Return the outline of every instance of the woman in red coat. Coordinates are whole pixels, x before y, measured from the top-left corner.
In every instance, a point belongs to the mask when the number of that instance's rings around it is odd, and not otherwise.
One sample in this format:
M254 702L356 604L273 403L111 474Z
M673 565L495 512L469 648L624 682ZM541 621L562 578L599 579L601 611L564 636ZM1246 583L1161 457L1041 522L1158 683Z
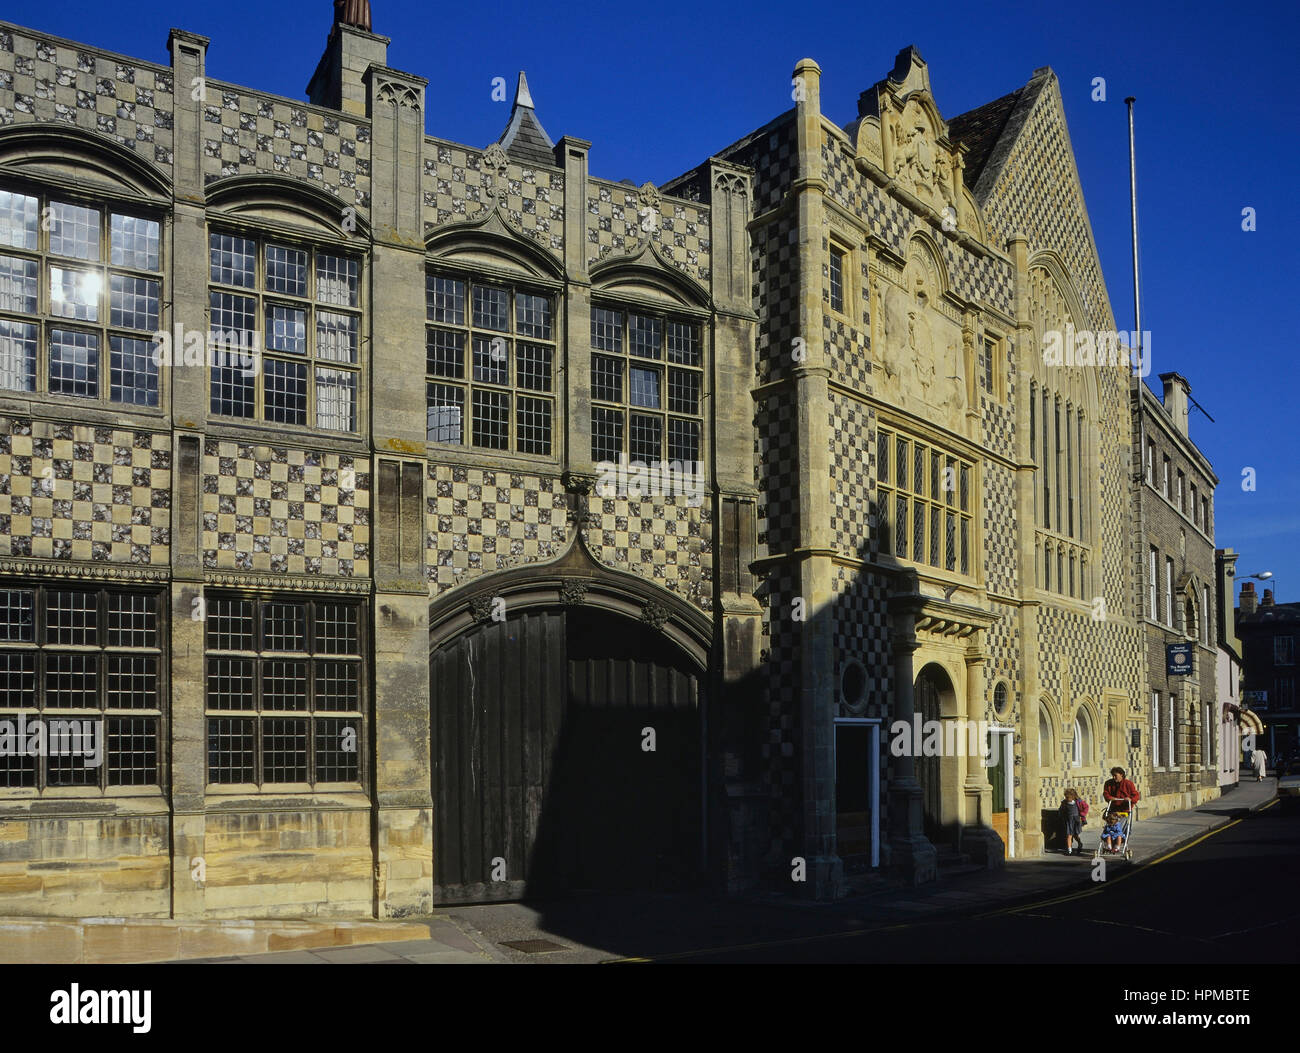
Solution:
M1135 803L1140 800L1140 794L1133 782L1127 778L1124 769L1115 766L1111 771L1111 778L1104 784L1103 796L1106 801L1112 803L1112 811L1117 810L1126 812L1130 810L1130 802Z

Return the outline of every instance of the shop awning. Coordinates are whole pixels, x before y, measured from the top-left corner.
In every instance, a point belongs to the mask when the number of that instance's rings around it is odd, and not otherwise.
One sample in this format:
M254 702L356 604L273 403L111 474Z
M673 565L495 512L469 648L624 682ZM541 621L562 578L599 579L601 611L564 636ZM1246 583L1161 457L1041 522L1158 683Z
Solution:
M1262 735L1264 731L1264 724L1258 715L1254 711L1242 709L1239 714L1241 728L1245 731L1257 735Z

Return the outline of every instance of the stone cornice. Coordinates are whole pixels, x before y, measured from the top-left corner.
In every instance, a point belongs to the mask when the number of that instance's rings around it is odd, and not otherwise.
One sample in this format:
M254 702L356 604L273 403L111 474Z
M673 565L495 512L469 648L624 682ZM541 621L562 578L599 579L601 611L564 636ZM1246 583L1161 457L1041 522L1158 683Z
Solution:
M206 570L202 579L206 586L322 592L332 592L359 595L369 594L371 590L370 578L338 578L322 576L298 576L269 573Z
M171 574L168 567L144 567L135 565L107 563L93 563L15 558L0 559L0 574L29 576L73 578L93 581L166 582Z

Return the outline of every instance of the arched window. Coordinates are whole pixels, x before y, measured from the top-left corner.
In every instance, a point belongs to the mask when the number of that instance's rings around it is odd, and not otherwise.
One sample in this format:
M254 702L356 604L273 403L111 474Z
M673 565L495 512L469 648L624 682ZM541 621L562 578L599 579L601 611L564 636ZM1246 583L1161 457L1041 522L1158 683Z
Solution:
M1044 252L1032 260L1029 272L1029 308L1036 344L1045 351L1030 362L1035 375L1029 386L1029 457L1036 469L1033 491L1036 533L1044 540L1050 538L1053 562L1044 556L1041 589L1072 599L1085 599L1088 589L1084 558L1095 542L1095 516L1090 506L1097 483L1094 426L1098 416L1097 366L1116 364L1116 349L1079 338L1089 328L1085 309L1060 258Z
M1072 763L1074 767L1092 766L1095 761L1095 742L1091 720L1086 710L1080 707L1075 719Z
M1040 767L1048 766L1055 755L1055 743L1051 719L1044 704L1040 702L1039 713L1039 727L1038 760Z

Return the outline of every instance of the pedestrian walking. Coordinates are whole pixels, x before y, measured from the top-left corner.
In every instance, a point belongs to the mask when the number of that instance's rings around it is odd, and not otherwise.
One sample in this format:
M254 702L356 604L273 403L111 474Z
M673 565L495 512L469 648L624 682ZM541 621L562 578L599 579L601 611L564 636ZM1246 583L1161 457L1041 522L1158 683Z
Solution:
M1263 749L1258 747L1253 751L1251 760L1257 776L1257 781L1262 781L1266 774L1267 760L1267 755Z

